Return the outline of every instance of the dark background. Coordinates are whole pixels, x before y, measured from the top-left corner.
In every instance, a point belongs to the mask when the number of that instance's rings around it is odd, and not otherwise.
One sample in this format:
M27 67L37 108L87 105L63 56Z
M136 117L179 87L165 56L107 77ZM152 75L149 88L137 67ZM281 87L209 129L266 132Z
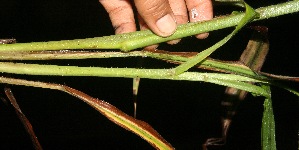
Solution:
M44 149L153 149L150 145L137 136L112 123L107 119L84 103L79 100L61 92L52 90L10 85L1 85L1 89L7 86L11 88L21 108L32 124L38 138ZM200 149L202 144L207 138L220 136L220 119L221 111L220 102L224 95L225 87L199 82L157 80L142 79L138 97L138 118L149 123L169 142L177 149ZM19 42L27 42L87 38L114 34L108 15L97 0L66 0L62 1L56 0L0 0L0 38L15 38ZM262 70L269 73L293 76L299 76L297 54L298 48L298 13L252 23L256 25L266 25L269 29L270 51ZM64 84L106 101L131 115L133 114L132 91L132 79L118 78L83 77L22 76L21 75L1 74L7 76ZM263 108L263 99L249 95L241 104L238 109L238 113L234 118L228 137L226 149L243 150L260 149L260 131ZM277 130L276 137L278 150L297 150L298 138L298 97L282 89L274 87L272 89L274 110ZM0 101L0 149L32 149L31 141L11 106ZM224 60L237 60L246 46L251 33L249 29L245 28L230 41L214 53L211 57ZM174 51L199 51L211 45L233 30L225 29L220 31L211 32L209 38L202 40L197 40L193 37L185 38L177 46L170 46L163 44L158 48ZM138 64L140 58L130 58L126 59L118 59L100 60L96 59L82 60L52 61L42 61L38 63L85 66L133 67ZM152 68L156 67L169 68L173 65L147 58L143 58L143 67ZM215 15L231 12L226 7L215 7ZM251 0L250 4L255 8L269 4ZM1 97L5 98L4 91L0 90ZM284 1L272 1L272 4ZM25 63L35 62L21 61Z

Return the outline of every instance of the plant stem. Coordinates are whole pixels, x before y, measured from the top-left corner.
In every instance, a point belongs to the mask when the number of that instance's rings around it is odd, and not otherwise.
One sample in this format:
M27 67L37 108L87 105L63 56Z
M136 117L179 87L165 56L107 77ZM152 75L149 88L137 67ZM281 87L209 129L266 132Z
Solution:
M65 59L85 59L96 58L101 59L106 58L129 57L148 57L163 60L169 62L175 63L179 63L185 62L199 53L193 52L187 52L183 54L179 52L178 53L160 50L156 50L152 52L150 51L133 51L128 53L118 52L99 52L77 51L60 51L54 52L56 51L33 52L20 52L18 53L0 52L0 60L42 60ZM211 59L208 58L203 61L197 66L204 69L217 71L219 72L232 73L252 78L262 80L267 80L267 78L261 75L257 76L257 74L247 67L241 64L234 62L223 61ZM5 69L1 71L6 72ZM6 64L1 64L4 65Z
M202 81L216 84L220 85L233 87L239 89L250 92L260 95L267 95L267 92L260 87L247 83L248 82L261 82L266 83L263 81L257 80L250 78L242 76L232 74L212 73L185 72L179 75L175 76L171 76L168 74L170 69L145 69L123 68L112 68L90 67L64 66L48 65L26 64L18 63L0 62L0 72L4 71L8 73L24 74L37 75L48 75L71 76L87 76L110 77L120 77L131 78L138 77L143 78L158 79L179 80L198 81Z
M185 53L177 52L172 52L160 50L150 51L133 51L128 53L118 52L99 52L77 51L68 51L62 50L64 51L56 51L58 52L53 51L33 52L10 53L6 52L0 52L0 59L5 60L42 60L65 59L85 59L96 58L101 59L106 58L129 57L148 57L162 60L167 62L171 62L177 64L179 64L188 60L193 57L199 53L193 52L183 52ZM269 74L263 75L258 75L248 67L234 61L223 61L207 58L197 65L198 68L202 68L207 70L211 70L224 73L231 73L239 75L248 77L259 80L268 81L277 78L282 78L281 76L277 77L272 74L270 75L275 77L268 78ZM283 80L289 80L288 77ZM6 72L6 69L1 71ZM1 65L6 65L5 63ZM6 68L8 67L3 67Z
M36 51L51 50L74 49L120 49L124 51L129 51L134 49L141 48L146 46L164 42L189 36L221 29L236 26L244 16L244 13L240 13L238 14L233 14L223 17L215 18L211 20L203 22L185 24L178 27L176 32L171 36L165 38L157 36L149 30L143 31L139 31L131 33L101 37L90 38L86 39L66 40L61 41L39 42L26 43L6 44L0 46L0 51ZM254 20L255 21L266 19L296 12L299 12L299 1L297 0L287 2L270 6L258 8L259 9L254 10L259 13L260 17Z
M30 64L16 63L4 62L0 62L0 72L12 73L16 74L39 75L47 75L70 76L86 76L109 77L119 77L132 78L137 77L155 79L162 79L179 80L200 81L204 81L208 79L217 79L241 81L250 82L264 82L262 81L242 76L230 74L212 73L185 72L187 73L182 75L176 76L170 76L168 73L170 69L146 69L124 68L114 68L92 67L65 66L49 65Z

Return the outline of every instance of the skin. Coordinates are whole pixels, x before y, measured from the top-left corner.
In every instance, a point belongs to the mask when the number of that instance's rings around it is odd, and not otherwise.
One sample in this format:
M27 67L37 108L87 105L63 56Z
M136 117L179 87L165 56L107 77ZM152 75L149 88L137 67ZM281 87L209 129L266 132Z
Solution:
M212 3L211 0L134 0L134 4L132 0L98 0L104 7L108 13L116 34L118 34L136 31L136 27L133 9L133 7L136 7L138 14L138 19L139 25L141 30L149 29L159 36L166 37L171 35L175 32L177 25L186 23L190 22L194 22L208 20L212 19L213 15ZM204 33L196 36L197 38L202 39L206 38L208 35L208 33ZM179 42L179 40L175 40L167 43L171 44L175 44Z

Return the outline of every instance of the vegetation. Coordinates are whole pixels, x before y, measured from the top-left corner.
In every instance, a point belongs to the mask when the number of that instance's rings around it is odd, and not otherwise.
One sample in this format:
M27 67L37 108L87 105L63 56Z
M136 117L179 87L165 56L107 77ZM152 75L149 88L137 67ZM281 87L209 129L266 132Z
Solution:
M261 133L262 149L268 150L272 150L276 149L275 132L275 124L272 106L272 100L270 87L275 86L283 88L298 96L298 91L291 84L298 82L298 77L282 76L261 72L260 69L263 64L266 53L259 53L262 59L253 54L242 55L239 62L231 62L212 59L208 57L227 42L248 23L292 13L299 12L299 1L295 0L280 4L254 9L242 2L245 12L234 12L229 15L218 17L210 21L181 25L175 34L166 38L159 37L148 31L140 31L132 33L84 39L43 42L4 44L0 46L1 59L3 60L0 64L0 71L6 74L18 74L22 75L18 79L5 76L0 77L0 81L7 84L20 85L52 89L62 91L80 99L94 108L114 123L140 136L154 147L158 149L173 149L173 146L165 140L163 134L159 133L148 124L122 112L121 110L106 102L92 97L84 93L64 85L44 82L25 80L23 75L71 76L120 77L134 79L133 92L137 96L139 83L139 79L158 79L169 80L198 81L211 83L229 87L248 92L255 96L264 97L264 112L262 120ZM220 41L200 52L174 52L159 50L152 50L140 49L146 46L164 42L175 39L187 37L201 33L222 29L235 26L234 30ZM37 61L64 59L68 60L73 59L113 59L121 57L131 59L128 57L146 57L167 62L173 64L173 68L163 68L164 66L155 68L146 66L138 68L125 66L126 67L94 67L48 64L42 64ZM10 89L6 89L5 93L23 120L21 119L31 137L36 149L41 149L29 122L18 106ZM252 51L259 52L264 50L268 51L269 47L262 47L268 44L263 34L256 39L250 39L248 45L253 44L253 48L244 50L244 52ZM259 32L266 33L263 27L251 27ZM3 39L3 43L8 42ZM244 63L244 59L249 60ZM122 51L116 51L117 48ZM25 60L30 62L24 63Z

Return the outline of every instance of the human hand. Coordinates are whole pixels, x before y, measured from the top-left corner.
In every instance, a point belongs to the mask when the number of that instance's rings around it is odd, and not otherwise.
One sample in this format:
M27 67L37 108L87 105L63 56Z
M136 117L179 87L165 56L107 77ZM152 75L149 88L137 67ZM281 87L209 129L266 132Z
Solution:
M177 25L182 24L188 23L188 21L193 22L208 20L212 19L213 15L212 4L211 0L134 0L134 3L137 9L139 16L138 16L140 28L142 30L146 29L150 29L156 34L163 37L166 37L171 35L175 32ZM133 11L133 5L130 0L98 0L104 7L108 13L111 20L112 24L115 29L115 33L118 34L136 31L136 27L135 22ZM197 38L202 39L207 37L208 33L196 35ZM169 42L171 44L175 44L180 40L176 40Z

